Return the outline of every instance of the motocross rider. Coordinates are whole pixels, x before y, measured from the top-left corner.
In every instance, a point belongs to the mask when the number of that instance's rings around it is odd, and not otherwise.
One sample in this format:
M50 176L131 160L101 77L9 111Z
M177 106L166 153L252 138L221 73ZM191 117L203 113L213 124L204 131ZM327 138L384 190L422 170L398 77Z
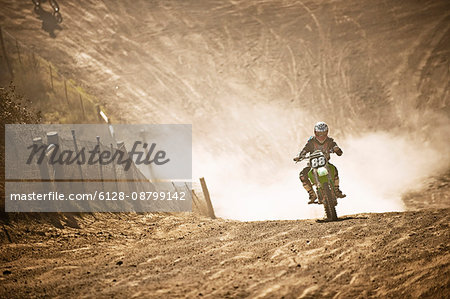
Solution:
M294 161L299 161L300 159L305 157L307 153L312 153L316 150L321 150L325 155L328 161L330 158L330 153L334 152L340 157L343 153L343 152L332 138L328 136L328 125L324 122L317 122L314 127L314 131L315 137L311 136L306 144L299 154L298 157L294 158ZM312 169L308 166L301 171L299 176L303 186L309 195L309 200L308 204L316 203L317 196L312 187L312 184L308 177L308 172ZM338 171L336 167L335 168L334 189L336 197L340 198L344 198L346 196L339 188L339 182Z

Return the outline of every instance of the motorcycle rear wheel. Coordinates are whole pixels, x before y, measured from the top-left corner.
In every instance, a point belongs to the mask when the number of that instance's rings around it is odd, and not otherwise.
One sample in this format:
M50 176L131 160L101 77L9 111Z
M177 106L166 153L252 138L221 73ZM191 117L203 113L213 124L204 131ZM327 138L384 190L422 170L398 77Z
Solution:
M62 17L60 13L58 12L54 12L53 15L54 16L57 23L61 23L62 21Z
M325 198L323 203L327 219L333 221L337 220L338 219L335 207L334 203L333 205L332 193L329 185L326 181L323 185Z

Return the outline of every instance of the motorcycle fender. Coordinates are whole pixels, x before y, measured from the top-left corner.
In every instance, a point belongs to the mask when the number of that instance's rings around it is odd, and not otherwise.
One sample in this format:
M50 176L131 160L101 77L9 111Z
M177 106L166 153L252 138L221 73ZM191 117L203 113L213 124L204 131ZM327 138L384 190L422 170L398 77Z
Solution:
M314 177L314 172L313 174L314 169L311 169L308 173L308 177L311 182L315 185L318 185ZM335 177L335 167L332 165L328 164L327 167L328 168L330 177L333 178ZM323 184L324 182L328 182L328 176L326 175L322 176L318 176L319 183L320 183L319 185ZM334 185L334 182L331 182L332 185Z

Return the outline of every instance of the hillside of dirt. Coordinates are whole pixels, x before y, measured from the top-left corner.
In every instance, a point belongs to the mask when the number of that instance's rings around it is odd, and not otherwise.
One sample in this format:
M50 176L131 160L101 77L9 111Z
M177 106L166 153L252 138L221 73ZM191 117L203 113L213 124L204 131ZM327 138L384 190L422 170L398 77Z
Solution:
M448 68L450 5L447 1L403 1L399 3L388 3L380 1L264 1L188 1L178 2L156 1L134 1L133 5L119 0L82 3L75 1L62 1L60 5L63 23L51 25L50 5L43 3L40 15L33 11L34 5L29 1L2 1L1 19L2 28L39 54L56 64L63 73L81 82L118 109L126 121L146 123L147 118L155 122L186 121L202 126L210 118L221 118L227 107L244 102L256 103L285 102L290 108L299 107L323 117L332 111L334 115L326 117L332 125L355 125L372 128L388 128L399 121L407 121L406 115L412 112L406 107L421 108L423 113L430 109L448 113ZM338 103L332 108L328 103Z
M402 199L409 210L436 209L444 208L448 208L450 204L450 171L447 171L447 173L441 174L438 176L431 177L426 180L422 186L413 191L406 192L403 196Z

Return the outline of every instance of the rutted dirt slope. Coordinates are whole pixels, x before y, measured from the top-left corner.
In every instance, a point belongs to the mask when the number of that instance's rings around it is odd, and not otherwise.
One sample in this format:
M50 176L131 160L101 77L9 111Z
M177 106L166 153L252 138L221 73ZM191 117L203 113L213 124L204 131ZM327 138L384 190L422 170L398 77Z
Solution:
M340 298L385 297L399 298L416 297L444 298L450 292L449 209L414 212L352 215L334 223L323 223L312 220L292 221L242 222L204 219L191 216L150 215L146 216L129 215L116 219L100 216L99 220L88 216L81 221L82 229L59 229L45 225L30 225L26 228L8 227L13 244L1 244L1 271L0 296L13 298L55 296L108 298L112 296L125 298L136 297L168 298L173 297L277 297L293 298L332 297Z
M432 209L448 208L450 204L450 171L447 171L447 173L432 177L426 180L424 186L413 191L405 193L402 199L407 207L411 210Z
M156 1L133 1L133 6L126 2L115 0L90 2L62 1L60 5L64 20L53 38L39 27L48 28L48 23L33 12L33 3L25 1L3 1L0 16L3 28L61 68L65 74L79 80L119 111L124 120L144 122L149 118L156 122L186 121L203 126L212 117L222 118L227 106L241 102L259 103L272 102L289 104L289 108L300 107L322 117L333 112L328 118L333 125L363 128L389 128L399 120L408 123L409 106L448 113L448 73L450 6L447 1L405 1L398 3L363 1L231 1L188 1L178 2ZM42 7L49 12L50 6L44 3ZM206 132L212 136L216 132Z

